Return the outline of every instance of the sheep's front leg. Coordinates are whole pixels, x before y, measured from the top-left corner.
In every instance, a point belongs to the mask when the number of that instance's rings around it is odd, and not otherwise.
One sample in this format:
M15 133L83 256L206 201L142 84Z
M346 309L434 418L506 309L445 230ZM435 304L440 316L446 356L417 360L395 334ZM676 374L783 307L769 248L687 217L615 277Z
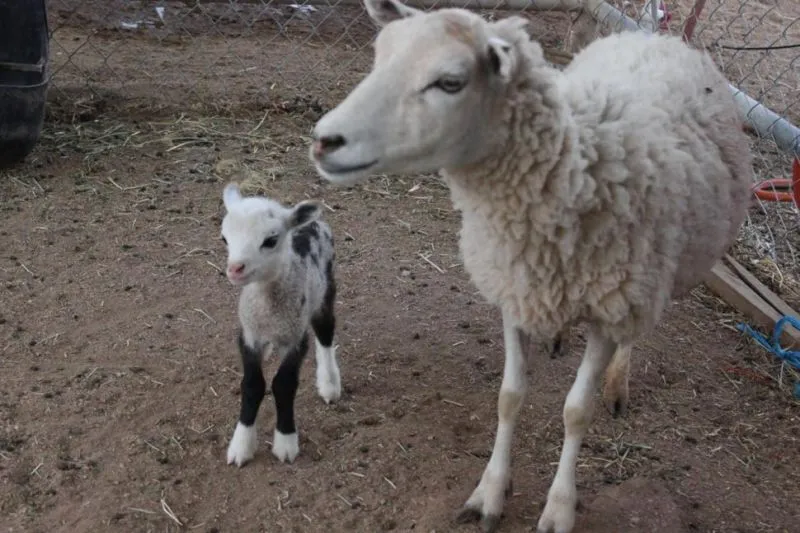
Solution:
M511 481L510 472L512 439L519 412L524 400L526 388L526 360L522 348L522 333L504 312L503 318L505 353L504 373L498 399L498 426L492 454L479 483L465 504L458 516L459 522L481 519L483 531L487 533L494 531L499 523L507 493L511 491Z
M227 462L241 467L253 458L257 447L255 420L266 390L266 383L262 371L262 349L256 346L255 342L247 342L243 330L239 336L238 343L243 365L243 376L241 382L241 405L239 419L227 451Z
M272 389L276 410L276 424L273 441L272 452L281 462L293 462L299 453L299 441L294 416L294 405L296 393L299 383L299 376L303 361L308 350L308 339L305 333L301 340L286 353L272 382Z
M546 505L538 524L538 533L570 533L574 525L577 494L575 476L578 453L591 421L594 408L594 400L602 374L607 368L617 345L602 336L593 328L588 337L586 350L575 379L565 401L563 414L565 429L565 437L556 475L549 490Z

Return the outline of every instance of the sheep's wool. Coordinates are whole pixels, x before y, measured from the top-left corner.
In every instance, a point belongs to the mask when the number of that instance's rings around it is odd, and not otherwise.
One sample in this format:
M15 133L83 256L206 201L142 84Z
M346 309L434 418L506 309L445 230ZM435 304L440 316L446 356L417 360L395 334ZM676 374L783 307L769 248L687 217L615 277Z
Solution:
M483 295L515 318L522 329L541 337L552 337L573 322L586 319L600 327L603 334L617 342L628 342L653 328L671 299L697 284L733 241L746 213L752 169L749 146L725 79L707 55L674 42L677 38L627 32L596 41L578 54L562 74L545 64L539 44L530 41L522 26L505 25L503 38L516 43L522 55L515 85L509 90L504 113L504 148L473 167L444 170L454 204L463 214L460 244L466 270Z

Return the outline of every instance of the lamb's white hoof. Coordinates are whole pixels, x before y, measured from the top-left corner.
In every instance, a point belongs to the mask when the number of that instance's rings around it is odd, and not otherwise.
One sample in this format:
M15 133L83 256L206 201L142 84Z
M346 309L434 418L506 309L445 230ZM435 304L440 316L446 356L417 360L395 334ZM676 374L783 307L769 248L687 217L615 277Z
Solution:
M328 372L320 368L317 369L317 387L320 397L324 400L326 404L330 404L339 400L341 396L341 381L339 369L334 366L332 371Z
M567 492L561 493L553 493L549 495L546 505L538 523L537 529L537 533L570 533L573 529L575 521L575 511L577 500L577 496L574 490L571 494Z
M291 463L295 460L299 453L299 441L297 433L285 434L275 430L274 434L272 450L273 455L282 462L287 463Z
M484 473L478 485L457 515L456 520L461 523L480 521L483 533L493 533L499 525L503 512L505 500L513 491L511 480L506 481L505 476L501 476L489 474L488 469Z
M228 448L227 453L227 462L229 465L235 463L239 468L254 458L257 447L256 430L255 425L249 427L245 426L240 422L238 422Z

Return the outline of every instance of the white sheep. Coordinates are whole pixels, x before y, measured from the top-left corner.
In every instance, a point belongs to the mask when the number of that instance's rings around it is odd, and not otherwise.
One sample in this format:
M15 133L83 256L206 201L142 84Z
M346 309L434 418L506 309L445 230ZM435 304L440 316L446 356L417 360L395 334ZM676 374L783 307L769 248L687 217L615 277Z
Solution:
M589 325L587 348L563 408L565 435L559 463L537 528L541 532L569 533L574 527L576 498L576 460L591 419L600 378L617 350L624 367L631 344L654 329L672 299L699 283L732 242L746 214L752 170L750 148L724 77L709 56L671 37L624 33L597 40L580 52L562 73L546 64L540 45L530 39L520 16L491 22L463 9L441 9L426 13L392 0L364 0L370 16L382 27L376 38L372 70L337 107L321 118L315 126L310 154L320 175L336 184L353 184L372 175L442 171L456 208L463 214L460 242L465 268L485 298L502 309L505 345L505 366L498 401L498 426L491 458L461 517L481 517L485 531L496 529L510 482L511 439L526 390L526 361L521 354L521 332L547 340L579 321Z
M224 188L223 197L226 212L221 225L222 238L228 248L227 277L233 285L242 287L238 309L241 328L238 341L243 367L240 416L227 451L227 461L240 467L253 458L257 447L255 420L267 387L261 368L264 351L268 349L278 354L281 363L271 385L276 407L276 424L271 452L282 462L293 462L299 452L299 442L294 416L294 401L299 382L299 373L308 348L308 329L313 329L316 340L316 376L318 392L326 403L337 401L341 394L340 373L333 344L335 328L334 302L336 293L334 274L334 240L329 226L319 218L320 210L317 202L303 201L288 209L276 201L265 197L242 197L238 185L231 183Z

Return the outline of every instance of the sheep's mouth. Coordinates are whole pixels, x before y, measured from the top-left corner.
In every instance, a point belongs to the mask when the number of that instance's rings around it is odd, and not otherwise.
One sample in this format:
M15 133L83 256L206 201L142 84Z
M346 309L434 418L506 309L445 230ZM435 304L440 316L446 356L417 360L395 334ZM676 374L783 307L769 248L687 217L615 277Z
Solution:
M328 163L321 161L318 163L322 169L328 174L332 176L339 176L346 177L347 174L351 174L359 172L363 172L375 166L379 162L378 158L369 162L365 163L348 166L345 166Z
M251 277L251 272L246 272L248 273L237 275L233 275L229 273L227 275L229 282L235 286L242 286L247 284Z

